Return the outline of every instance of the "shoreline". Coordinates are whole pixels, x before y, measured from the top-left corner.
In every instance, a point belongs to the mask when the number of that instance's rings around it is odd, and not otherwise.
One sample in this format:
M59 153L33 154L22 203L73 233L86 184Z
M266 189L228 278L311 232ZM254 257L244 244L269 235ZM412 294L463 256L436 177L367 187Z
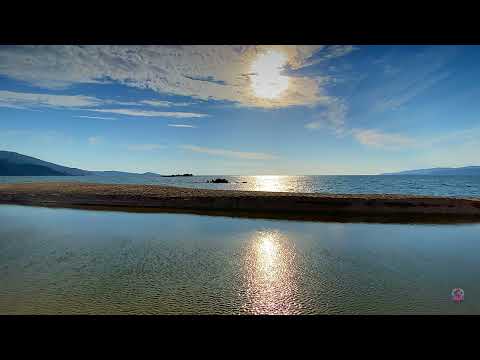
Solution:
M143 212L175 212L222 216L274 219L347 222L363 222L438 223L480 223L480 199L404 195L376 194L366 195L270 192L254 191L198 189L156 185L138 185L47 182L38 183L0 184L0 204L52 207Z

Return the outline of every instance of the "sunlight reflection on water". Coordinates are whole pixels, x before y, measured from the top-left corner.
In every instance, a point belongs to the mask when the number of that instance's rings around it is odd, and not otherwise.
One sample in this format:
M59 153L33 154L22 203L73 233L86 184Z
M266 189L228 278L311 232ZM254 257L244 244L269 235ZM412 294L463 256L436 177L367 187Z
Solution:
M267 176L254 176L254 182L251 187L254 191L288 191L292 186L289 180L290 180L288 176L280 176L271 175Z
M291 242L280 232L276 230L265 230L255 232L251 240L251 245L246 255L245 264L245 269L247 292L247 299L244 309L248 312L255 314L294 314L300 312L300 307L296 300L297 294L297 290L295 264L295 251Z

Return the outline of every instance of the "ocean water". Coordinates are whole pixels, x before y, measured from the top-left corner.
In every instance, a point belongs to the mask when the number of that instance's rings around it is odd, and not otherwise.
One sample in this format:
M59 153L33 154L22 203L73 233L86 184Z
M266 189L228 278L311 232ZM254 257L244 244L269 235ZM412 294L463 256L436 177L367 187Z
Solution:
M242 176L216 175L185 177L133 176L106 176L50 177L0 177L0 183L34 182L39 181L63 181L122 184L153 184L196 188L211 189L243 190L258 191L274 191L343 194L406 194L463 197L480 197L480 176ZM214 178L225 178L229 180L229 184L210 184L205 182Z
M480 242L478 238L480 224L458 225L354 224L248 219L180 214L151 213L147 214L0 205L0 314L480 314ZM465 291L465 301L455 304L451 298L451 290L458 287Z

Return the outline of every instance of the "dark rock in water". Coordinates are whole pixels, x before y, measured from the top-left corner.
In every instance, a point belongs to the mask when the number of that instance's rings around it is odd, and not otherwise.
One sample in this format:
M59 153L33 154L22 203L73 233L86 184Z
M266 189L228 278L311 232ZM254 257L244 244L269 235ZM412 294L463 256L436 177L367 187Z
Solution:
M218 179L207 180L207 183L228 183L230 182L226 179L220 178L216 178Z

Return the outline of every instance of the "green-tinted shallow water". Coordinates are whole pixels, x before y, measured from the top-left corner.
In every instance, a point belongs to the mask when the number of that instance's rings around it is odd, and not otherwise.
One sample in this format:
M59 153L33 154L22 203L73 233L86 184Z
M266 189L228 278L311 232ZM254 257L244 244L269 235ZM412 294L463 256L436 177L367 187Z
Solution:
M373 313L404 314L480 314L480 225L427 225L351 224L227 218L180 214L148 214L40 208L2 205L0 209L0 314L300 314L364 314ZM459 305L451 302L450 293L455 286L465 289L465 301Z

